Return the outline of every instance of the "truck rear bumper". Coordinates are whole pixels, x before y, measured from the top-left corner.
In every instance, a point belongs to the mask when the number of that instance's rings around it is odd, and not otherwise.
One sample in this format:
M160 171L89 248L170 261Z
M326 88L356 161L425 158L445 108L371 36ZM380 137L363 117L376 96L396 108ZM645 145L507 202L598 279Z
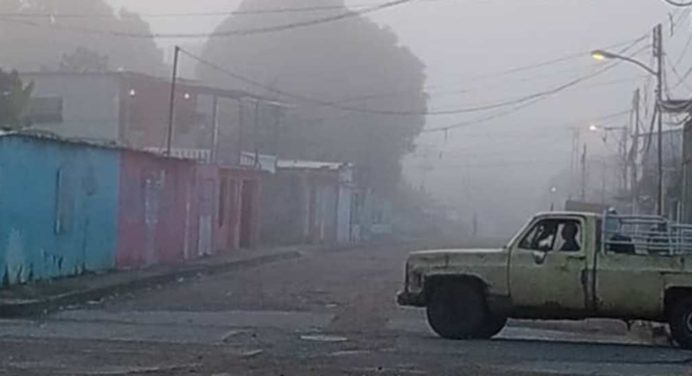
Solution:
M405 306L422 307L426 306L425 301L423 294L419 293L411 293L406 291L402 291L397 294L397 301L398 305Z

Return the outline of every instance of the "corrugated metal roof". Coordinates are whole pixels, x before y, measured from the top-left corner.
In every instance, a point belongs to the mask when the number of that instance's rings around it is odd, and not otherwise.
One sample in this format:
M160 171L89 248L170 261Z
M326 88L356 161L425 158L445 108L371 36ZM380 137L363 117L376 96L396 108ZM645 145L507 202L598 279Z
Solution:
M92 147L97 148L127 151L151 155L155 157L168 159L192 161L191 159L172 156L167 156L162 154L118 144L114 142L106 142L98 140L74 138L69 138L63 137L51 132L40 130L26 130L16 131L0 130L0 137L21 137L62 143Z
M205 85L199 81L182 78L178 78L178 83L190 90L193 90L199 94L230 98L238 100L245 98L250 98L275 105L281 107L289 107L288 104L283 103L270 98L266 98L246 91L240 90L224 89ZM152 80L164 83L170 83L170 78L159 77L142 73L127 71L86 72L38 71L40 72L20 72L20 76L31 77L38 77L42 76L49 77L68 77L72 76L81 77L91 76L96 77L112 77L131 80L140 80L145 79Z

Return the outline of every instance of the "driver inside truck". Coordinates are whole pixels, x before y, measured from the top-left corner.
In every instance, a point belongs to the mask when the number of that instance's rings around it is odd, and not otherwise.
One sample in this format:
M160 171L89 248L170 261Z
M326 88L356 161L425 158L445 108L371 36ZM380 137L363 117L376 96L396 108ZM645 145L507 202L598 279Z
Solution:
M571 222L569 222L564 224L561 233L564 243L561 248L561 251L571 252L578 251L581 249L579 244L576 238L578 231L577 225Z

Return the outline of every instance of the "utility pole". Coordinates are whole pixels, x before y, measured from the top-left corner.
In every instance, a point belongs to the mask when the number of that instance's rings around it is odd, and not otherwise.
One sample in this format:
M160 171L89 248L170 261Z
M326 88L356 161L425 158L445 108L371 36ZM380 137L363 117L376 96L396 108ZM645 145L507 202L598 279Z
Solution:
M663 135L662 126L662 120L663 76L663 48L662 27L659 23L654 29L654 56L657 61L656 80L657 78L656 101L656 106L659 110L656 112L657 120L657 151L658 157L657 164L658 174L657 189L657 215L663 215L664 211L664 197L663 174L663 144L662 139Z
M629 162L629 151L628 149L629 129L627 126L623 126L622 129L621 141L620 143L622 160L621 161L623 169L622 170L622 188L625 193L628 189L630 163Z
M169 113L168 126L166 148L166 155L170 157L172 149L172 144L174 125L175 101L176 90L177 76L178 66L180 51L181 50L179 46L174 46L174 57L172 78L170 94Z
M572 143L570 161L570 187L577 187L579 166L580 154L580 150L581 130L579 126L572 128ZM572 194L577 194L572 190L570 190L567 195L571 197Z
M692 223L692 212L690 203L692 200L692 180L691 182L692 174L689 170L690 166L690 162L692 159L692 121L688 121L684 124L683 131L683 147L682 166L683 174L682 181L683 179L682 194L682 213L681 220L685 223Z
M583 203L586 199L586 185L587 171L586 167L587 151L587 146L585 143L583 146L583 152L581 158L581 194L580 196Z
M636 89L634 95L633 101L634 113L634 124L633 141L632 150L630 154L631 172L631 181L630 185L632 197L632 214L638 214L638 176L637 165L639 149L639 137L640 107L640 90Z
M243 160L243 151L244 133L243 135L245 119L244 108L244 99L241 97L238 101L238 130L237 139L238 159L237 161L238 165L241 165Z
M253 143L255 159L254 162L254 167L260 169L260 161L259 157L260 143L259 139L260 137L260 132L259 128L260 124L259 120L260 114L260 103L259 99L256 99L255 102L254 125L253 134L254 141Z
M214 95L212 103L212 126L213 128L212 133L212 137L210 155L210 162L216 163L218 159L218 145L219 131L218 96Z

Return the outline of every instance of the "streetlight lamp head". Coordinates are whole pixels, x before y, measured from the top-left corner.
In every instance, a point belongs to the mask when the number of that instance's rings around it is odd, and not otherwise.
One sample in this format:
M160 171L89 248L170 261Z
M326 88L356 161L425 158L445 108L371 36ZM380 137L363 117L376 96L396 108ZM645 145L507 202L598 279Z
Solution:
M591 124L589 127L589 131L595 132L599 130L599 127L596 125L595 124Z
M602 61L606 59L606 57L598 51L593 51L591 55L594 60Z
M596 50L591 53L592 58L596 60L602 61L608 59L610 59L614 57L614 55L608 52L601 50Z

